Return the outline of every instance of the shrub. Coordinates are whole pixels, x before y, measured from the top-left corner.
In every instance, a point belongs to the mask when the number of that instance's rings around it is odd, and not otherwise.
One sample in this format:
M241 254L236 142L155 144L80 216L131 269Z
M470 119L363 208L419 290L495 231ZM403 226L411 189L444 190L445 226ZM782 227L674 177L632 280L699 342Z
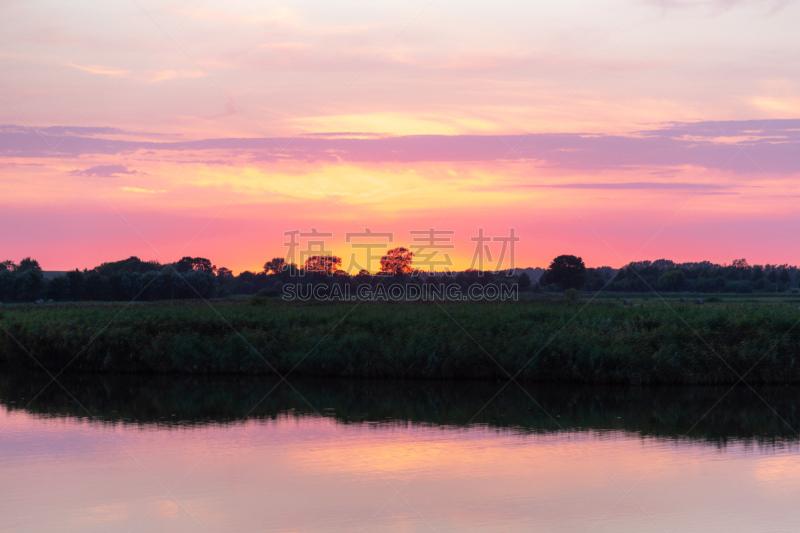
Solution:
M565 291L565 298L570 302L575 302L579 301L580 297L580 292L575 288L570 288Z

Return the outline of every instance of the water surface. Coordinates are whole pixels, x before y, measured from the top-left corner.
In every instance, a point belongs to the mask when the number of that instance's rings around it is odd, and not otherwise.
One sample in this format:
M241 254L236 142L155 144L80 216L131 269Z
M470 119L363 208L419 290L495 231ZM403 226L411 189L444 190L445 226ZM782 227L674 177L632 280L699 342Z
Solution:
M46 382L39 377L0 375L0 531L508 531L796 531L800 515L800 455L794 430L800 389L788 387L749 389L705 388L615 388L525 385L531 396L512 385L494 396L504 383L381 382L291 380L291 386L268 379L160 377L64 377L63 388Z

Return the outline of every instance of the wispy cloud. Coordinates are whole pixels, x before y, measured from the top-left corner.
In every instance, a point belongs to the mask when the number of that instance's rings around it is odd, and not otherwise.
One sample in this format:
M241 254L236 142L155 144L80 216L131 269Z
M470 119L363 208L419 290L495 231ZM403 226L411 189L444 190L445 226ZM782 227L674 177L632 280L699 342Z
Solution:
M728 186L720 185L697 183L673 182L617 182L615 183L567 183L546 185L534 184L523 184L518 186L528 188L556 188L579 189L628 190L646 190L650 189L657 190L717 190L728 189Z
M124 78L128 73L128 71L100 65L81 65L69 62L68 65L86 72L98 75L101 75L114 78Z
M181 142L145 141L104 138L100 136L77 135L64 140L58 147L59 156L76 157L90 155L116 155L147 151L209 153L228 152L233 157L244 157L250 161L293 158L300 161L328 163L388 163L529 161L538 166L592 172L641 168L651 171L690 166L741 173L769 172L781 174L794 174L800 172L797 154L800 149L800 119L786 119L662 124L660 128L636 131L623 135L584 133L543 133L527 135L416 135L389 137L342 133L318 134L296 138L220 138ZM0 155L22 157L42 157L51 150L34 131L7 128L0 130ZM57 146L62 139L55 136L49 139L44 135L50 146Z
M172 79L189 78L199 78L206 75L198 69L190 70L182 70L162 69L160 70L148 70L143 73L144 80L148 83L156 83Z
M136 78L146 83L156 83L172 79L187 78L198 78L206 75L198 69L183 70L167 69L149 69L142 70L134 74ZM68 65L72 67L92 74L115 78L124 78L130 73L129 71L108 66L98 65L80 65L69 61Z
M129 187L120 187L120 190L127 191L125 192L130 192L142 194L150 194L165 193L169 191L165 190L155 190L145 189L133 187Z
M139 173L135 170L130 170L124 165L98 165L82 170L74 170L69 174L87 177L117 177L121 175L129 175Z
M39 132L50 135L64 135L68 133L81 136L104 135L118 135L128 133L126 130L112 127L91 127L81 126L77 127L63 126L50 126L48 127L39 127L35 130ZM33 133L31 129L25 126L10 124L0 124L0 132L6 132Z

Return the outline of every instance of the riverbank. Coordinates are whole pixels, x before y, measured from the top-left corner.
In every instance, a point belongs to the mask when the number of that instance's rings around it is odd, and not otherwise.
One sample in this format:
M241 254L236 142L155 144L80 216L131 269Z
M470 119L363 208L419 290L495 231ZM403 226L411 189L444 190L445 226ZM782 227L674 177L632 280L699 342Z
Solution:
M702 305L645 302L639 307L623 307L622 302L606 300L585 304L546 300L487 303L288 303L269 299L256 306L247 301L213 301L213 308L202 302L170 304L21 306L0 310L0 364L11 369L38 366L33 357L54 374L66 366L69 372L229 374L285 374L334 377L454 379L504 379L510 374L533 381L604 383L720 384L735 383L745 372L750 383L800 383L798 302L788 299L780 301L734 301Z

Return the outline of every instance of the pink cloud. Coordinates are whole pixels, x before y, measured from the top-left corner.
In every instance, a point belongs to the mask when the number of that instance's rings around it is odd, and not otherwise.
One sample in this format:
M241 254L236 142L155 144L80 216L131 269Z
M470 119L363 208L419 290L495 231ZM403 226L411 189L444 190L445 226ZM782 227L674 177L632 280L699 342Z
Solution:
M135 170L131 170L124 165L116 164L114 165L99 165L88 168L84 170L75 170L69 173L73 175L88 177L117 177L120 175L129 175L139 173Z
M74 135L66 138L8 127L0 132L2 154L9 157L44 157L54 146L58 155L73 157L88 155L116 155L140 151L182 152L227 151L259 161L290 157L299 161L337 163L490 162L500 160L529 160L548 167L594 172L603 170L642 167L658 167L693 166L742 173L764 172L792 174L800 170L797 154L800 147L800 118L768 121L731 121L664 124L662 128L636 131L628 135L581 133L539 133L527 135L418 135L370 138L345 138L340 134L291 138L223 138L176 142L119 140L96 136ZM734 142L720 138L736 138Z

